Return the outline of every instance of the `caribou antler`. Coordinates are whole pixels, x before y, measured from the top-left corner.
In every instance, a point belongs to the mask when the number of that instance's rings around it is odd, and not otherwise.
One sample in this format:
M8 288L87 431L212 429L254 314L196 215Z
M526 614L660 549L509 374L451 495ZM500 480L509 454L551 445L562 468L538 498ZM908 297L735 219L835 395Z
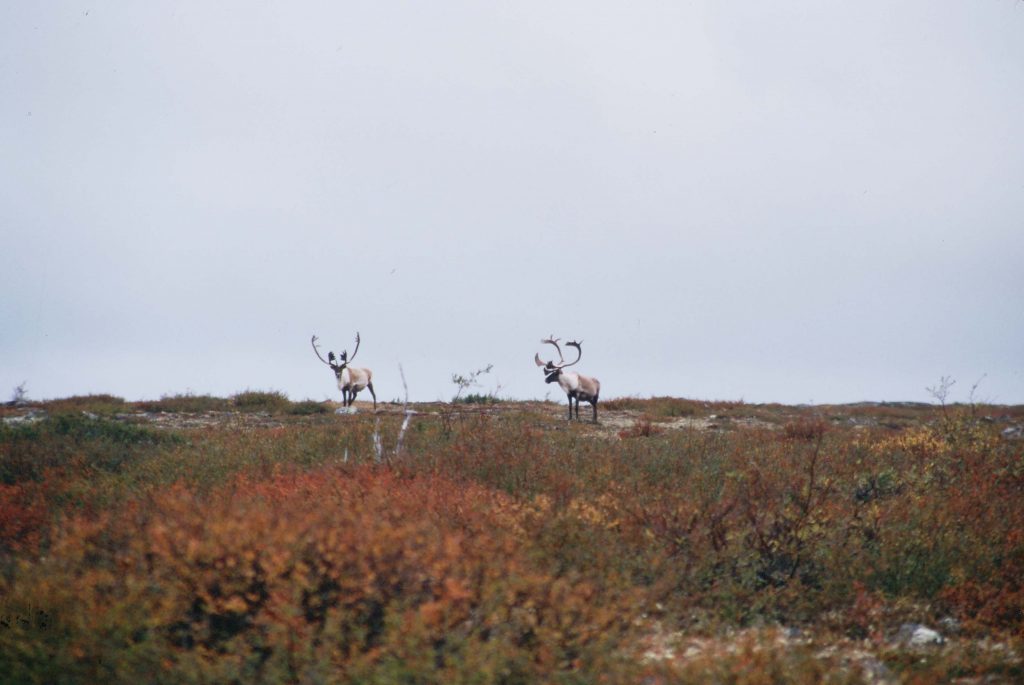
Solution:
M360 343L360 336L357 331L355 339L356 345L355 349L350 357L342 357L346 358L348 362L352 361L356 355L358 351Z
M321 356L317 343L317 336L313 334L311 341L312 346L317 356L323 363L334 368L335 364L326 360ZM333 362L333 352L329 352L329 356Z
M582 354L581 346L582 342L571 341L566 343L567 346L574 347L577 349L578 354L577 359L569 363L563 363L560 368L566 368L570 366L574 365L580 361Z
M558 353L561 364L557 365L552 362L548 362L553 366L557 366L560 367L564 362L564 358L561 351L560 347L558 344L559 339L552 335L547 338L540 341L546 344L550 344L554 346ZM535 361L539 360L539 356L535 356Z

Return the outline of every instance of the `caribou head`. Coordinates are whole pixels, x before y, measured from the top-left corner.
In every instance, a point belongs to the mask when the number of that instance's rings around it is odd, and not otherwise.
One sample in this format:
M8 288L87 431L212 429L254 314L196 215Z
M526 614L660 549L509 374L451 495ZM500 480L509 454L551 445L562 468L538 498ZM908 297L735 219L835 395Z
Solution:
M318 339L316 335L312 336L311 342L313 349L320 361L331 367L337 377L340 379L342 372L356 355L358 351L360 343L360 336L357 331L355 340L356 346L351 359L348 357L347 350L343 350L341 354L336 357L333 351L328 351L328 359L325 360L320 353L319 348L317 343Z
M563 369L578 363L582 355L581 346L581 342L571 341L565 344L568 346L577 348L577 358L571 362L565 362L559 343L559 339L552 336L541 340L542 343L553 345L558 353L559 361L557 364L552 360L544 362L540 359L539 353L535 353L535 365L543 367L545 375L545 382L550 383L557 382L561 375Z

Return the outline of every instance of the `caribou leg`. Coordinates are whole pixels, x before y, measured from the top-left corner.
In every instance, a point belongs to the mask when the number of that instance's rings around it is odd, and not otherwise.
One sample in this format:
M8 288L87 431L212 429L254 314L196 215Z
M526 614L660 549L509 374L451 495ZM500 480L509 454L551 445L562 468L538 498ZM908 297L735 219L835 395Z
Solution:
M376 398L372 382L368 382L367 387L371 393L373 397L373 401L374 411L376 411Z

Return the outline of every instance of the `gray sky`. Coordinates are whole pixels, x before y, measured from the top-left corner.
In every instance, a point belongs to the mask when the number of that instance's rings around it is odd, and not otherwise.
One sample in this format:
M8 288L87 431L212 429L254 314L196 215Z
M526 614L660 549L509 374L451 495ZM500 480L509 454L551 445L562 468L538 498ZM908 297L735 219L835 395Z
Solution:
M482 389L513 397L565 399L532 364L542 336L584 339L583 371L601 379L603 397L664 395L757 402L923 401L942 375L957 378L951 399L964 400L974 380L983 401L1024 403L1024 4L1018 0L587 2L73 2L14 0L0 10L0 400L22 381L35 399L104 392L138 400L182 393L229 395L245 389L279 389L294 399L340 399L332 374L313 357L308 338L318 333L325 350L350 348L357 329L364 339L356 363L372 367L380 400L401 397L400 362L415 401L450 397L452 373L495 364Z

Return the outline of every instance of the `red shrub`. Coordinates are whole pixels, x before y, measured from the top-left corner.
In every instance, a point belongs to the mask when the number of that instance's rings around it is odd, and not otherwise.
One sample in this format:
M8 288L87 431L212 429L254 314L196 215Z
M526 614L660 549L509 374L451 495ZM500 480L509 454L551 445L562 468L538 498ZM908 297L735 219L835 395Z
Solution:
M818 419L801 418L787 423L783 426L782 436L785 440L814 442L821 439L824 434L828 431L829 427L825 421Z
M641 437L648 437L659 434L665 431L658 427L653 425L649 419L643 418L635 421L633 426L625 430L619 431L618 436L623 439Z
M0 553L17 552L31 556L37 552L48 517L48 512L43 490L44 486L31 482L8 485L0 484Z

